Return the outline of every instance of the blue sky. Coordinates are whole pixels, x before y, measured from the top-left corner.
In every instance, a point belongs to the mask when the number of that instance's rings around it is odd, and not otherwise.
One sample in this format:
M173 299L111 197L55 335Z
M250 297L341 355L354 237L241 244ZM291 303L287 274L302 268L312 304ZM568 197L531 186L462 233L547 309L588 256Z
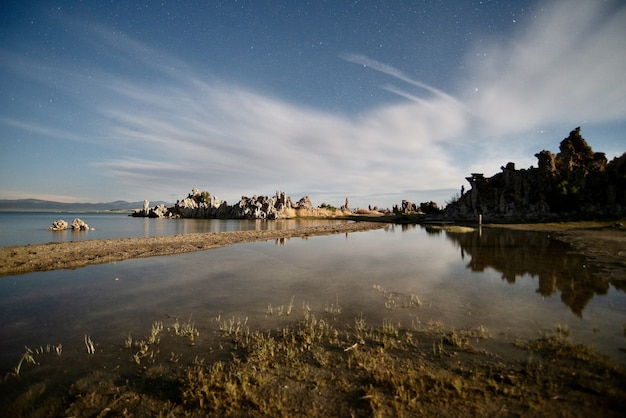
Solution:
M443 203L459 191L472 171L493 175L510 160L523 169L537 163L534 154L544 149L557 153L559 142L577 125L594 150L606 153L609 160L626 152L626 3L619 1L255 1L4 1L0 6L0 199L37 198L69 202L105 202L119 199L176 201L196 186L234 204L243 195L271 195L279 189L296 199L308 194L316 205L323 202L339 205L348 197L352 205L390 207L403 199Z

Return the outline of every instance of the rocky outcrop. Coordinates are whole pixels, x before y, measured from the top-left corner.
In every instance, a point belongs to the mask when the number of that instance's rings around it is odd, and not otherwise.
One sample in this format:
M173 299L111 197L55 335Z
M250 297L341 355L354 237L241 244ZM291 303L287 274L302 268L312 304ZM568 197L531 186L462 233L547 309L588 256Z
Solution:
M399 215L406 214L404 215L420 213L419 212L419 207L415 204L407 200L402 200L401 206L395 205L394 205L392 210L395 215Z
M617 217L626 215L626 153L608 163L604 153L594 152L581 135L580 128L576 128L560 144L560 152L555 155L546 150L537 153L538 167L517 170L514 163L510 162L505 166L501 167L502 171L489 178L480 173L472 173L467 179L471 186L470 190L463 193L458 200L449 204L445 211L447 216L459 220L475 220L480 213L486 221L537 221L561 218Z
M89 226L83 221L79 218L75 218L72 222L71 226L73 230L77 231L85 231L89 230Z
M345 212L349 212L350 211L349 200L350 199L346 198L345 203L345 204L340 207L340 210Z
M206 192L201 192L195 187L187 197L179 201L172 208L166 208L163 204L153 208L136 210L132 215L138 217L149 217L210 218L243 219L261 219L272 220L288 218L315 210L308 196L304 197L294 204L292 199L283 192L279 191L273 196L255 196L249 197L243 196L237 204L229 206L226 201L220 201L216 196Z
M54 231L58 231L67 230L68 226L68 224L65 220L60 219L60 220L55 221L51 224L53 225L47 229Z
M420 203L418 207L418 205L406 200L402 200L401 206L394 205L392 210L395 215L427 214L436 214L440 212L437 204L433 201Z
M201 192L195 187L190 194L185 198L177 202L173 208L170 208L169 217L194 218L208 218L225 217L228 210L226 202L220 202L218 197L207 192Z
M420 211L425 214L431 215L440 213L440 209L437 204L437 203L433 201L428 201L430 202L426 202L420 203Z
M304 196L294 205L294 209L306 212L311 212L315 211L315 209L309 197L308 196Z
M170 208L163 204L159 204L150 209L149 204L149 200L144 200L144 204L142 209L136 209L130 216L137 217L160 218L173 217L173 215Z

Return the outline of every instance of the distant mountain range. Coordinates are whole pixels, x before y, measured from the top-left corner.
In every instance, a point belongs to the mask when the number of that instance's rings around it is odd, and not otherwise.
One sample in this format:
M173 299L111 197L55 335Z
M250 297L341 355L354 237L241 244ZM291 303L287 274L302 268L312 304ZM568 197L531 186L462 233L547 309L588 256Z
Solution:
M18 199L14 200L0 199L0 211L73 211L82 212L105 211L129 211L143 207L143 201L133 202L129 202L121 200L105 203L68 203L34 199ZM170 203L161 201L151 201L149 206L153 207L160 204L164 204L167 206L174 206Z

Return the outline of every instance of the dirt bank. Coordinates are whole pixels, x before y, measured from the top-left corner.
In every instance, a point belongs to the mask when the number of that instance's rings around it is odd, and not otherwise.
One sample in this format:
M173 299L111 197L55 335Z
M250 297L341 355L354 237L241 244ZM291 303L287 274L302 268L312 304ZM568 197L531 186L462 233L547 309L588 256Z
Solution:
M29 272L62 269L72 269L92 264L101 264L133 258L169 255L216 248L244 242L248 242L347 233L383 228L386 224L366 222L357 222L323 226L309 227L284 230L241 231L217 233L203 233L167 236L97 240L8 247L0 247L0 276L24 274Z

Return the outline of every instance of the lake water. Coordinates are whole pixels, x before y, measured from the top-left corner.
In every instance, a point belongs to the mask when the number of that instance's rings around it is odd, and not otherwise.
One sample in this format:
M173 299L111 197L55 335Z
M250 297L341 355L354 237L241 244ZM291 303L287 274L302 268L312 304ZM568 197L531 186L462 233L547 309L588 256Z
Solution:
M126 213L98 212L0 212L0 246L36 244L52 242L59 242L130 237L146 237L192 233L221 232L245 230L280 229L320 225L338 222L326 220L280 220L271 222L256 220L187 219L132 218ZM48 230L54 221L62 219L71 224L74 218L79 218L89 225L94 230L84 231L72 231L71 227L64 231L52 231Z
M127 335L145 335L154 321L166 321L174 317L193 321L204 339L216 333L216 318L248 318L251 328L266 327L268 314L290 304L299 312L304 306L320 315L339 306L342 314L335 319L348 323L361 316L374 325L389 319L407 328L415 324L439 321L449 328L485 327L490 336L506 341L539 337L541 331L567 327L574 342L587 344L626 365L624 326L626 319L626 299L623 287L604 279L590 268L583 257L569 253L565 247L542 233L485 229L467 233L452 233L424 227L392 225L384 229L347 234L242 244L206 251L171 256L137 259L76 269L34 273L0 278L0 372L4 373L15 366L25 346L34 347L63 343L64 356L85 355L84 335L88 333L102 353L111 352L116 356ZM148 230L181 231L212 228L211 223L197 220L143 220L114 215L96 215L93 221L84 215L86 222L97 224L98 216L109 217L126 225L149 225ZM224 228L250 228L251 223L232 221ZM420 299L421 306L406 308L411 296ZM271 222L262 222L259 227L278 227Z

